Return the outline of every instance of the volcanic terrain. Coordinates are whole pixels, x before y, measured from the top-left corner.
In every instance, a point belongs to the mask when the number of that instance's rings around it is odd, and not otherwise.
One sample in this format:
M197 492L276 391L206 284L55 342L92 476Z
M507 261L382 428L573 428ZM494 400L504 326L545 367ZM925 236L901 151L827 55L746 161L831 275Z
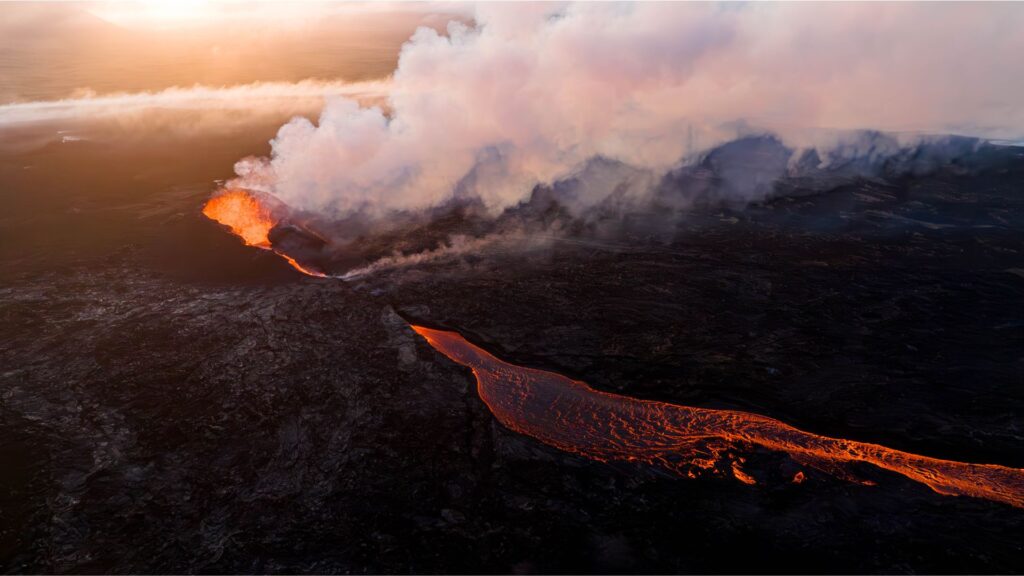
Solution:
M7 572L815 572L1020 572L1024 555L1024 510L1004 501L941 494L901 474L861 462L837 474L761 446L730 446L719 464L692 479L650 462L603 461L566 451L504 426L480 399L474 374L429 346L409 325L456 331L508 363L551 371L623 397L764 416L817 435L868 443L938 459L1024 469L1024 371L1024 154L1018 148L995 148L992 162L970 169L952 164L915 176L854 178L828 189L786 190L748 206L699 201L667 221L642 214L618 218L614 233L556 233L539 245L494 244L344 278L305 275L275 253L249 244L203 215L203 207L236 158L258 152L275 127L205 140L202 154L173 140L121 142L98 138L5 152L0 159L0 278L0 530L0 567ZM415 229L431 238L477 229L470 218ZM338 277L341 263L319 264Z

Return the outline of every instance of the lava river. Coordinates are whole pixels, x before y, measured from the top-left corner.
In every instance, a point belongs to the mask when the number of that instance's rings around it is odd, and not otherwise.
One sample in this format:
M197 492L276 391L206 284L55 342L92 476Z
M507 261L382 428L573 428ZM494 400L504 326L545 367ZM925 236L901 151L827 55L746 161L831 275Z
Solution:
M937 459L887 448L881 445L826 437L806 432L767 417L740 411L705 409L631 398L595 390L586 384L555 373L508 364L465 340L459 333L412 326L433 347L452 360L472 369L476 378L479 396L504 426L555 447L599 461L642 462L662 467L679 474L693 476L703 470L713 469L738 448L756 446L785 453L802 464L854 480L843 468L852 462L866 462L924 484L939 494L978 497L1024 508L1024 470L989 464L975 464ZM742 458L730 461L731 471L740 480L751 485L757 481L741 469ZM792 481L799 482L805 477L801 471Z

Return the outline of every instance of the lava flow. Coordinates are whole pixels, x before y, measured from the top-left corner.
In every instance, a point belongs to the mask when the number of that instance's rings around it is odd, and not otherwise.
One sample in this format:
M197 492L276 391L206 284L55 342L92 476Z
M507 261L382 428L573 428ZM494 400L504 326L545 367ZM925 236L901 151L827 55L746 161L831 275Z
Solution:
M924 484L939 494L972 496L1024 507L1024 470L989 464L974 464L943 460L895 450L879 445L811 434L767 417L739 411L704 409L639 399L598 391L581 382L550 372L517 366L504 362L465 340L459 333L412 326L415 331L448 358L472 369L477 380L479 396L504 426L555 447L599 461L637 461L664 467L678 474L694 476L697 471L713 469L725 454L742 447L758 446L787 453L799 463L849 478L841 466L853 462L866 462ZM740 470L741 459L731 461L732 473L741 481L750 485L756 480ZM805 476L800 472L792 481L801 483Z
M254 194L242 189L232 189L214 196L204 205L202 212L206 217L226 226L247 245L269 250L282 257L295 269L310 276L325 277L322 273L304 267L293 258L273 248L269 238L270 231L278 224L280 219L274 215L274 211Z

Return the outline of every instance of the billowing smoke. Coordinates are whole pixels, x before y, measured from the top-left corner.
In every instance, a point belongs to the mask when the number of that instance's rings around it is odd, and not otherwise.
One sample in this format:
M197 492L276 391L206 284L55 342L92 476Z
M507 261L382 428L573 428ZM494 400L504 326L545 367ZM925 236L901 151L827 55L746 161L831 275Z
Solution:
M327 103L317 123L298 117L282 127L273 142L271 158L241 160L236 185L273 194L295 209L338 219L422 211L457 198L476 198L493 215L528 198L537 185L548 185L582 172L595 157L629 172L628 177L589 183L573 200L583 207L605 200L612 191L641 192L673 168L707 158L707 150L740 137L771 133L786 154L769 162L780 171L803 166L818 170L856 158L894 154L928 134L954 133L988 138L1019 139L1024 133L1024 33L1024 6L1012 4L645 4L481 5L473 26L451 23L447 35L421 28L404 47L389 91L388 113L341 98ZM747 198L763 194L771 173L732 174L732 194Z

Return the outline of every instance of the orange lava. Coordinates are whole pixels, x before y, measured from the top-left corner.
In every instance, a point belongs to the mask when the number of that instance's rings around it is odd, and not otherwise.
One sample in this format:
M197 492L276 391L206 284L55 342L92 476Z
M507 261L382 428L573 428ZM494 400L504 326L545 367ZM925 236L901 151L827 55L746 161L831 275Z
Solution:
M270 210L259 201L255 196L244 190L237 189L227 191L211 198L205 205L202 213L209 218L227 226L248 245L269 249L271 245L268 236L270 231L277 223Z
M639 461L660 466L687 477L712 469L735 450L758 446L786 453L799 462L852 480L842 465L853 462L866 462L924 484L939 494L978 497L1024 508L1024 470L989 464L973 464L937 459L891 449L884 446L811 434L767 417L738 411L703 409L627 397L595 390L584 383L551 372L511 365L468 342L458 333L413 326L414 330L448 358L472 369L477 381L479 395L499 421L507 427L562 450L600 461ZM732 475L749 485L757 481L731 461ZM794 483L803 481L802 471L794 477Z
M306 275L323 278L327 277L325 274L305 267L300 264L293 258L275 250L275 253L285 259L292 267Z
M205 204L202 212L207 217L228 227L248 245L271 250L283 258L294 268L304 274L317 277L326 277L321 273L303 266L293 258L273 248L269 239L269 233L279 220L259 198L251 193L241 189L235 189L226 191L213 197Z
M751 476L743 471L741 468L740 462L734 460L731 464L732 472L735 478L740 481L746 484L751 485L756 484L756 480Z

